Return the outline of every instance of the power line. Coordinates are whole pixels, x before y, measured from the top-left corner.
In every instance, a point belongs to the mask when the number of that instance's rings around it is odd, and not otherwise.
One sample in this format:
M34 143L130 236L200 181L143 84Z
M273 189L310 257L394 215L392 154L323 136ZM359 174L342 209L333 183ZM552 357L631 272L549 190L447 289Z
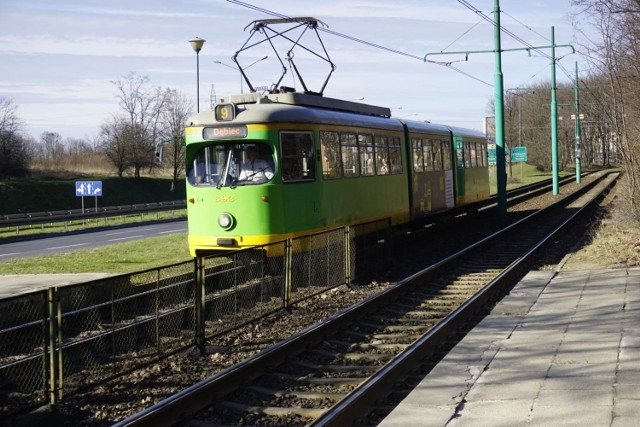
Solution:
M451 63L445 63L436 61L428 60L425 61L423 55L416 55L404 52L400 50L387 47L361 39L324 28L318 28L318 30L326 33L378 49L410 58L446 67L461 74L473 79L486 85L492 86L492 85L457 68L452 66ZM284 19L291 18L288 16L238 0L225 0L228 2L260 12L272 16Z
M521 25L525 28L544 39L545 40L550 42L550 39L549 39L533 29L527 25L523 23L511 15L504 11L502 11L503 14L509 17L516 22Z
M535 47L511 31L507 29L501 25L499 30L504 33L518 42L531 49L537 52L541 55L546 58L551 59L550 55L545 53L539 49L533 48ZM484 20L490 23L495 27L496 25L495 21L486 15L481 11L471 4L466 0L456 0L461 4L479 16Z
M461 35L453 41L448 45L441 50L444 51L450 47L466 35L477 26L484 21L484 19L480 19L480 20L466 31Z

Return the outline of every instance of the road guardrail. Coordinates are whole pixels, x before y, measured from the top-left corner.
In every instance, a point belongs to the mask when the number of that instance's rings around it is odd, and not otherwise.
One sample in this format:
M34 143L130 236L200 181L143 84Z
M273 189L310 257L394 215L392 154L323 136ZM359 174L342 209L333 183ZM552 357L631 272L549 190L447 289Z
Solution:
M106 207L94 208L76 209L60 211L51 211L0 215L0 227L16 227L49 223L54 222L61 222L108 217L112 216L140 214L152 212L158 212L182 209L186 208L186 201L180 200L178 201L170 201Z

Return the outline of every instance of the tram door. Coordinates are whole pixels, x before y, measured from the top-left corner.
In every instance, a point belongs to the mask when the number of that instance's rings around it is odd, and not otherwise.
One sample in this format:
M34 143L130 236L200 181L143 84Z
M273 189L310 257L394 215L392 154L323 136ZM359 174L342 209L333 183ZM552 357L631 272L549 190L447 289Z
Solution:
M296 231L308 229L314 227L321 210L320 201L316 188L316 161L312 131L280 131L280 153L281 157L280 166L283 186L284 206L283 214L285 217L286 231Z

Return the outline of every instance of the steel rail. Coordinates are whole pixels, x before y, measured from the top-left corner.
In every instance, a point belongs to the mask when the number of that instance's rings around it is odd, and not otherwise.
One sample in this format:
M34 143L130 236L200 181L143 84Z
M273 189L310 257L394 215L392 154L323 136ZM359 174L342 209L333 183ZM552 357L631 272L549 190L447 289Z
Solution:
M440 272L453 261L461 259L472 251L491 242L540 215L565 206L598 183L594 183L584 186L581 192L565 197L552 207L534 213L523 219L445 259L393 285L381 292L355 305L349 309L339 313L251 357L242 363L228 368L215 375L192 386L114 425L118 427L131 426L168 426L186 419L194 413L235 389L241 384L249 383L264 372L265 367L274 365L282 362L282 355L294 356L304 351L311 342L317 342L340 329L343 324L360 318L366 314L374 312L382 305L416 287L418 283ZM349 425L364 408L374 404L375 400L371 397L394 381L389 375L406 368L407 361L417 360L420 354L418 349L423 348L425 338L412 345L404 363L400 363L401 359L398 355L398 365L393 363L365 382L313 423L319 425ZM442 339L455 327L455 323L460 321L460 316L484 302L491 295L493 290L503 286L521 269L524 261L520 260L512 265L481 292L462 306L455 315L450 313L427 337L431 340ZM574 219L586 210L582 209L563 222L559 229L563 229ZM528 258L541 249L544 243L540 242L528 252ZM543 242L547 242L553 237L547 236ZM556 230L554 236L560 231Z
M309 426L338 426L351 425L359 415L366 411L384 390L389 390L399 377L407 374L410 369L426 357L427 353L463 324L466 320L502 288L514 285L514 280L520 276L524 267L529 266L545 246L573 224L575 220L590 211L603 196L603 192L599 192L589 201L522 256L515 261L494 279L471 298L447 316L440 323L360 385L338 403L330 408L317 419L312 422ZM523 223L543 211L539 211L519 221ZM519 223L515 224L496 234L501 234L507 232ZM607 192L616 180L612 180L603 191Z

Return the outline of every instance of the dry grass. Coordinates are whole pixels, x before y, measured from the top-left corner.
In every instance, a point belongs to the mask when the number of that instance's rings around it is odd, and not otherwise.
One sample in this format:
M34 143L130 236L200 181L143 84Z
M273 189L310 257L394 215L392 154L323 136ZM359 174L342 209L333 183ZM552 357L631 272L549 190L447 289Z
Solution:
M625 202L624 187L620 182L609 197L606 206L607 214L600 223L585 240L581 248L572 254L564 268L570 269L601 268L619 268L640 267L640 221L632 214L631 209Z

